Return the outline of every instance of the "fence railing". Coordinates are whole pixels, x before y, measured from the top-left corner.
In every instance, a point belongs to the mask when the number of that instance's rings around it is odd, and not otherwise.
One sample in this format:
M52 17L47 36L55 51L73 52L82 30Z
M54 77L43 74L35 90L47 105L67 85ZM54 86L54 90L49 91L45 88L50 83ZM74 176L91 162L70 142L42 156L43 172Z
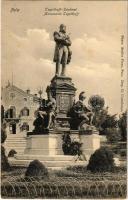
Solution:
M49 180L45 181L40 179L34 178L27 178L20 177L18 180L13 177L12 179L7 180L7 179L2 183L1 190L1 194L3 198L125 198L126 196L126 181L122 180L118 181L108 181L110 180L105 181L105 180L101 181L97 181L81 180L73 178L70 182L69 178L68 180L62 178L62 181L60 178L54 182L49 181Z

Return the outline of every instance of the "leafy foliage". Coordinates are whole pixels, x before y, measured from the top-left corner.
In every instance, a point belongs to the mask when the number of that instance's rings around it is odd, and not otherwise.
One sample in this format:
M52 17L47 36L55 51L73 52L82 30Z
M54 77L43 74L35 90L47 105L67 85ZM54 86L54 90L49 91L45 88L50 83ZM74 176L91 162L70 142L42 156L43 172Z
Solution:
M88 166L87 165L87 170L90 170L92 172L98 172L107 171L111 171L113 170L115 165L114 164L113 154L112 151L111 152L108 148L104 147L101 147L101 148L95 151L94 154L91 155Z
M118 121L116 117L116 114L114 115L107 114L106 117L106 118L102 124L101 126L103 129L107 128L111 128L115 127L116 128L118 124Z
M1 105L1 123L3 123L4 117L4 107L5 106Z
M9 171L10 170L10 166L7 158L5 154L5 149L1 144L1 170L4 171Z
M108 113L107 109L101 109L103 110L95 111L94 114L93 121L93 125L99 129L97 130L102 130L101 126L106 119L107 111Z
M70 155L70 149L71 143L71 139L69 135L70 134L64 134L62 137L62 142L63 140L62 148L65 156L66 155Z
M10 166L7 158L5 153L5 149L1 144L1 169L2 171L6 171L10 170ZM6 123L2 123L1 126L1 143L4 143L7 137L6 130Z
M104 98L103 98L98 95L93 95L95 96L90 97L89 102L90 106L91 106L94 113L93 123L95 127L99 129L100 134L104 134L107 132L105 132L107 128L117 128L118 126L118 121L116 117L116 114L112 115L111 116L108 112L108 107L105 108L104 105L105 103Z
M82 143L81 143L77 141L73 141L72 143L71 141L70 151L70 155L76 155L80 156L82 154L82 150L81 149Z
M120 132L118 128L107 128L106 130L106 134L108 142L115 142L120 141L121 137L121 136Z
M95 111L95 115L94 118L93 123L97 128L99 131L101 135L106 135L107 133L107 131L105 131L109 128L110 129L117 128L118 126L118 121L116 115L117 114L113 115L108 114L107 108L100 111L96 112Z
M1 125L1 143L4 143L7 137L6 130L6 125L7 124L3 123Z
M31 162L30 163L26 171L25 176L26 177L34 177L43 178L48 177L48 171L46 167L38 160L34 160Z
M94 95L90 97L88 102L91 107L96 111L101 110L104 106L105 103L104 98L98 95Z
M65 155L76 155L80 156L82 154L82 150L81 149L82 143L81 143L77 141L71 141L70 135L68 134L64 134L62 137L63 142L62 147L64 154Z
M118 125L120 129L122 138L122 141L126 141L127 139L127 111L125 111L120 118L118 122Z

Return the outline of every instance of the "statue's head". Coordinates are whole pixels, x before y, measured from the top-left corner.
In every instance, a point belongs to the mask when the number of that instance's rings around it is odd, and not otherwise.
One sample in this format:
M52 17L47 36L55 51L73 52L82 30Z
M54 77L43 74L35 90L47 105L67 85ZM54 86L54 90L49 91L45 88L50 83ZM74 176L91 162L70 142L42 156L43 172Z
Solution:
M79 100L84 101L86 98L85 92L83 90L79 95Z
M66 31L66 26L63 24L61 24L60 27L60 31L65 33Z
M45 108L41 105L40 104L39 111L43 111L44 109Z

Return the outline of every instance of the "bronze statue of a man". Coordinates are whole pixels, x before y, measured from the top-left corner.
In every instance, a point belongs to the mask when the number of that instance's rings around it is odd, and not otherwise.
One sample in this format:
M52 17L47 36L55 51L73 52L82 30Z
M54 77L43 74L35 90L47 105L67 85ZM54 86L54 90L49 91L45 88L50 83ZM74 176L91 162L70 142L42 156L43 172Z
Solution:
M66 65L70 62L71 58L71 54L72 54L69 47L71 46L71 42L70 38L66 33L66 27L63 23L62 25L61 23L59 32L55 31L53 35L54 37L54 41L55 39L56 45L54 55L54 61L56 64L56 74L58 77L60 72L61 77L62 76L65 76L66 70ZM60 66L62 63L62 69L61 74L60 71Z

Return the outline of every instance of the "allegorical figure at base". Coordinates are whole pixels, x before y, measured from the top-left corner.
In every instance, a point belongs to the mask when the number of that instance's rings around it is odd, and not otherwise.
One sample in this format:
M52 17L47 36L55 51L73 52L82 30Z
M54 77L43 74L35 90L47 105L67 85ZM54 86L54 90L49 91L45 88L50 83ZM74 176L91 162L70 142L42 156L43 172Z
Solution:
M94 114L91 109L87 107L84 103L85 98L86 99L85 93L84 91L79 94L79 99L73 106L71 110L71 111L70 115L72 120L71 123L71 127L74 129L80 129L83 124L88 124L90 126L94 126L92 125Z
M33 124L35 127L34 131L32 131L38 134L41 134L48 133L46 132L54 128L55 123L56 109L56 100L52 97L50 92L47 93L48 97L48 98L45 105L44 106L41 101L41 104L38 110L37 111L37 116Z
M79 119L80 118L83 122L84 119L88 124L92 125L93 116L94 116L93 112L88 108L84 105L84 100L86 99L85 92L81 92L79 95L79 101L75 103L77 104L74 105L74 110L77 114Z
M70 62L71 58L71 53L72 55L71 49L70 51L71 41L69 35L66 34L66 26L63 24L62 25L61 23L59 32L57 31L55 31L53 35L54 37L54 39L56 43L54 55L54 59L53 60L56 64L56 73L55 71L56 76L65 76L66 74L66 65ZM60 74L60 68L62 64L62 69Z

